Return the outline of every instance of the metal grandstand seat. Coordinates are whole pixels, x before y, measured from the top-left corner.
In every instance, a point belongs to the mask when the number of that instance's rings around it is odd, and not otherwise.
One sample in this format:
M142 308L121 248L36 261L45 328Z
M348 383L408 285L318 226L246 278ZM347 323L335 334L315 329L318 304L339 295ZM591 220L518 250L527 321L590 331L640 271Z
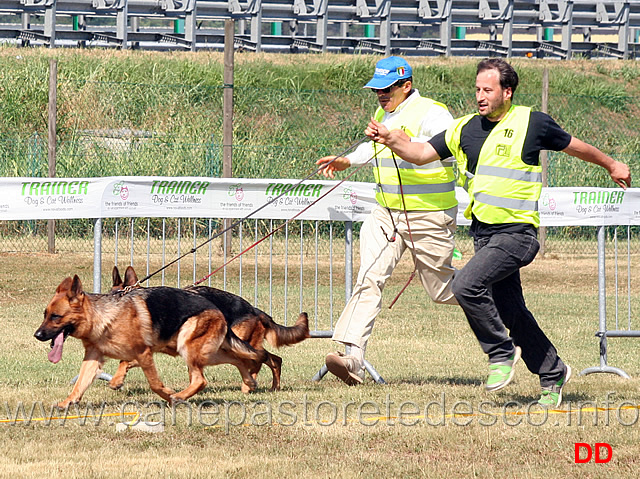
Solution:
M640 29L640 2L627 0L265 0L0 0L0 12L4 17L0 29L0 40L21 45L40 44L53 47L80 45L126 48L183 49L223 49L223 21L230 18L237 20L235 47L258 51L285 52L333 52L417 55L470 55L531 56L533 51L539 56L570 58L574 55L626 58L635 57ZM584 41L575 41L575 34L582 34ZM272 25L271 33L267 33L266 25ZM559 42L552 38L559 32Z

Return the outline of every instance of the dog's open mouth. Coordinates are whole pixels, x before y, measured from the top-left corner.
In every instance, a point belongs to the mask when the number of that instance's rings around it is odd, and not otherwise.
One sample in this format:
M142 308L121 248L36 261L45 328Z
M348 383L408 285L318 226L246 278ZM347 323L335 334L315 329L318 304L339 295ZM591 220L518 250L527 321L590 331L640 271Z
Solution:
M63 329L51 342L51 350L48 354L48 360L55 364L60 361L62 357L63 348L63 344L67 337L69 333L68 329Z

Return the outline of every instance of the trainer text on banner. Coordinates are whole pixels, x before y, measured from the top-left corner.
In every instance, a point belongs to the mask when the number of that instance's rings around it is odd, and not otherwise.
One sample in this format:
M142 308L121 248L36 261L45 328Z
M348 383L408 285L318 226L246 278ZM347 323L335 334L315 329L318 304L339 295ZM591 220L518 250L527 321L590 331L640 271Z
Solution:
M375 205L375 184L360 182L312 181L299 183L295 180L265 179L179 177L39 178L6 177L0 179L3 196L0 200L0 220L20 220L131 217L170 217L233 218L288 219L298 214L299 220L363 221ZM543 188L538 207L542 226L567 226L640 225L640 188L627 189L578 187ZM455 194L460 203L458 225L470 224L461 214L468 203L468 194L458 187Z
M625 190L610 188L567 187L569 188L543 188L539 203L541 226L551 226L590 225L594 226L607 225L631 225L640 224L640 190L629 188Z

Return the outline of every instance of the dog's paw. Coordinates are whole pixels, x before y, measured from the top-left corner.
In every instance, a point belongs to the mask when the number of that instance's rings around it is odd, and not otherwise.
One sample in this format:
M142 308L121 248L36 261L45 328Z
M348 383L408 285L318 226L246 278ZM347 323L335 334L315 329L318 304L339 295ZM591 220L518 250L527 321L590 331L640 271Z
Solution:
M69 408L69 406L73 405L78 403L80 401L75 401L66 399L68 400L65 400L57 403L53 405L55 409L61 410L65 410Z
M241 392L245 394L247 394L253 392L257 387L257 383L256 381L252 379L251 381L244 381L241 387Z
M118 390L122 388L124 384L124 381L113 378L110 382L109 380L108 387L111 388L113 390Z

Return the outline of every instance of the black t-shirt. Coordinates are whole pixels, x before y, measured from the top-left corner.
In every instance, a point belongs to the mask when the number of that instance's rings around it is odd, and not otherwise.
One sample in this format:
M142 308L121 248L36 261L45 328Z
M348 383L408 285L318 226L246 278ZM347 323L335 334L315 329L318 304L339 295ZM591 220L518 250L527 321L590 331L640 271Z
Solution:
M522 159L528 165L539 165L539 154L541 150L561 151L568 147L572 136L565 131L548 115L542 112L532 111L527 132L523 146ZM480 151L489 134L499 122L493 122L482 116L476 115L467 123L463 126L461 131L460 146L467 156L467 168L470 173L475 174ZM476 237L489 236L498 232L505 233L519 232L537 235L537 230L533 225L524 223L490 224L481 222L473 215L470 235ZM445 141L445 131L433 136L429 141L441 158L453 156Z

